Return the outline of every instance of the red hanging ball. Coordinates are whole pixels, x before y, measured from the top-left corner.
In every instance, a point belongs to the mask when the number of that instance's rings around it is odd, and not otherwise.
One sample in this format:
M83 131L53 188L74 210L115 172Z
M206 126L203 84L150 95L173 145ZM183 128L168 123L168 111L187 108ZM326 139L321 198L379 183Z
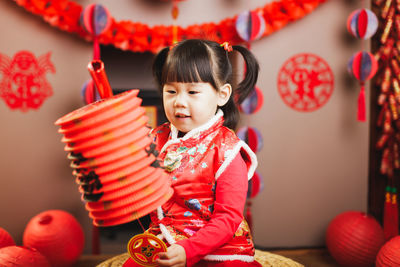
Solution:
M358 267L371 266L374 264L376 256L384 243L384 235L383 230L379 223L372 217L362 212L354 211L349 211L340 214L331 221L326 232L326 244L329 251L333 258L340 264L344 266Z
M384 246L380 249L376 259L376 267L385 267L400 266L400 236L396 236L383 245Z
M48 210L37 215L28 222L23 235L23 242L24 246L35 248L48 259L52 266L62 267L66 266L70 266L77 261L83 251L84 243L84 234L81 226L75 218L70 214L61 210Z
M11 246L15 245L15 242L10 234L4 229L0 227L0 248L4 247Z
M24 247L20 246L7 246L9 247L4 247L0 249L0 266L15 267L51 267L48 261L45 256L43 256L40 252L33 248Z

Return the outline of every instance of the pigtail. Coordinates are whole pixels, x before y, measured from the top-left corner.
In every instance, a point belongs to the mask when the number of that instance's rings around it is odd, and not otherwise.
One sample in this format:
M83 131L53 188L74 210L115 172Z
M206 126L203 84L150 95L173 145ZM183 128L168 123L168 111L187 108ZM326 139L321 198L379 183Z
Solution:
M242 103L250 93L254 90L258 77L259 69L259 65L256 59L252 53L246 48L242 46L235 45L232 48L240 53L244 59L246 68L245 76L243 80L239 84L235 91L236 96L236 100L238 104Z
M162 78L163 70L169 51L169 47L166 47L160 51L156 56L153 61L153 66L152 70L153 72L153 76L154 76L158 86L161 91L162 87Z

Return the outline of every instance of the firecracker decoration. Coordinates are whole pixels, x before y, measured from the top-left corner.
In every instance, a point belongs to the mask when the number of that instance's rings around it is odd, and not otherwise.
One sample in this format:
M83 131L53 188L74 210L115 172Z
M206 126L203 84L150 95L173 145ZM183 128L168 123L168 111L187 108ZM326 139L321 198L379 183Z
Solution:
M325 60L316 55L308 53L302 53L291 57L283 64L279 72L277 85L279 94L286 105L297 111L306 112L314 111L320 108L326 104L332 95L334 87L334 78L332 70Z
M396 236L399 234L398 223L398 214L397 193L397 189L394 187L387 186L386 189L385 198L384 211L383 226L385 238L387 241Z
M365 82L371 79L376 73L378 66L378 64L375 58L372 54L368 52L362 51L363 52L358 52L354 54L351 58L348 63L348 70L351 75L359 81L361 86L358 101L357 117L358 121L364 122L366 119L366 114L365 91Z
M161 25L151 27L141 22L123 21L117 21L111 16L111 24L107 31L98 36L98 40L100 44L109 45L113 45L117 48L137 52L142 52L149 51L155 53L162 48L173 44L172 25L167 26ZM32 13L40 16L51 25L65 31L76 34L88 41L93 41L93 37L82 28L79 23L81 13L83 9L81 5L75 1L65 0L52 1L44 0L33 0L29 1L21 0L12 0ZM277 31L290 23L302 18L313 11L327 0L277 0L272 2L268 1L264 6L251 10L261 13L266 23L265 30L260 37L265 37ZM243 40L236 31L235 24L238 14L230 18L226 18L217 23L212 22L190 25L184 28L177 25L177 40L192 39L208 39L221 43L228 41L231 45L242 44Z
M4 54L0 54L0 73L2 74L2 78L0 82L0 97L4 100L8 107L14 110L19 109L24 112L28 111L30 109L38 109L43 104L44 100L53 94L52 88L46 77L47 72L55 73L55 68L50 59L51 52L43 55L36 58L34 54L28 51L20 51L11 58Z
M379 114L375 123L378 128L378 139L376 145L376 149L381 151L380 166L380 173L388 177L387 185L391 187L395 184L395 171L400 170L400 152L399 148L400 142L400 123L399 119L400 101L400 86L399 82L400 76L399 54L400 50L400 2L396 0L374 0L373 2L379 21L380 26L374 39L378 44L378 48L374 55L378 61L379 67L376 77L374 86L379 92L377 101ZM392 232L387 229L399 229L398 218L398 214L396 217L387 215L384 208L384 218L393 218L392 220L387 219L384 224L385 232ZM391 194L397 197L398 192Z

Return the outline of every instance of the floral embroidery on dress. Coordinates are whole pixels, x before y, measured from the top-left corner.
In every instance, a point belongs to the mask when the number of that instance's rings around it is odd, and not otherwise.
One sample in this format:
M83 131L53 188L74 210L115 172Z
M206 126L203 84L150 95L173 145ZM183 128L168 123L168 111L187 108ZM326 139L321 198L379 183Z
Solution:
M171 151L167 153L164 159L164 165L165 169L169 172L171 172L180 166L181 166L181 162L183 157L181 154L176 151Z

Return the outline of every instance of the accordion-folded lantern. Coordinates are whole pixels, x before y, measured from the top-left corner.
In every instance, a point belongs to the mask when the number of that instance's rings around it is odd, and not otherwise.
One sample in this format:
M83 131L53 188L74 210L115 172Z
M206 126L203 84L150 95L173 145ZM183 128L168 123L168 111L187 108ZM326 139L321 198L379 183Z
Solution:
M140 106L142 101L138 96L138 90L132 90L89 104L68 114L57 120L55 124L60 126L59 132L63 135L62 141L66 144L64 150L69 152L68 157L71 161L71 167L82 196L82 200L86 202L85 206L93 220L93 224L97 226L109 226L127 223L146 215L164 203L171 197L173 192L170 181L164 171L159 167L151 137L149 135L150 130L146 125L148 119L145 115L144 108Z

